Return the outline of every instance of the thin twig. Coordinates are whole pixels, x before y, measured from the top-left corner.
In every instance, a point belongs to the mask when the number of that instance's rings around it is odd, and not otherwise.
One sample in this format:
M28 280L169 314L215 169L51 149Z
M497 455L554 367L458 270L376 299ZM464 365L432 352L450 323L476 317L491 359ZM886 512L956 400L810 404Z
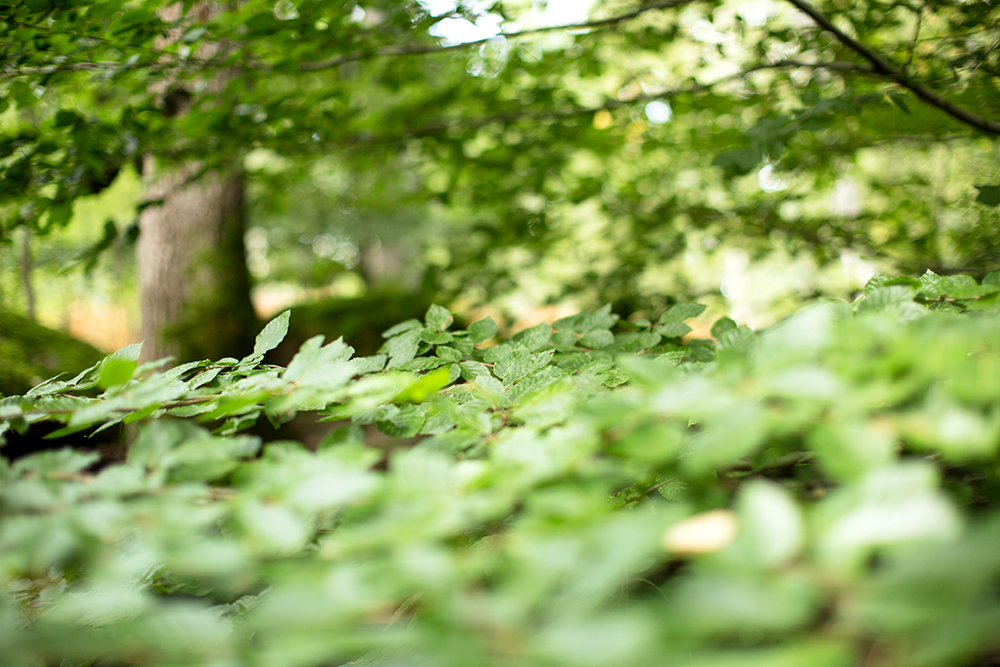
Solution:
M923 7L917 7L916 10L912 10L916 15L914 33L911 39L909 47L909 51L907 59L907 66L912 64L916 51L916 45L919 40L919 35L922 27L923 17Z
M813 452L795 452L780 456L770 462L763 465L756 465L751 461L743 461L735 464L726 469L729 472L761 472L779 470L796 466L812 462L815 458Z

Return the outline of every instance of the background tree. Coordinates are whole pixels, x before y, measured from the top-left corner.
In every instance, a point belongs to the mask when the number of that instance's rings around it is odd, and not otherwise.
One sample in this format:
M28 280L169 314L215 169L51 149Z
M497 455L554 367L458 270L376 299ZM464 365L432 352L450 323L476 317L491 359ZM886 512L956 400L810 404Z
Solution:
M44 232L69 220L73 198L105 188L122 166L146 152L165 162L199 161L208 172L250 152L280 166L252 173L258 201L318 173L331 158L352 182L336 199L364 219L394 217L381 211L414 209L431 231L439 288L472 304L498 297L629 299L632 309L665 304L670 294L718 289L691 279L678 261L737 248L753 259L777 250L835 263L847 252L886 257L907 268L963 269L979 276L995 266L999 247L994 192L998 49L994 41L999 11L989 3L901 3L703 2L594 2L590 19L570 26L547 26L534 7L521 3L406 3L245 2L200 18L187 2L176 21L160 18L161 1L95 4L11 3L5 15L4 91L14 111L7 125L4 230L27 222ZM169 117L150 88L165 80L191 93L189 112ZM211 56L196 47L201 43L226 45ZM168 44L158 42L171 31L181 36ZM322 224L331 228L342 221L329 215ZM225 85L211 85L225 71Z
M183 360L245 355L252 350L256 319L250 299L250 279L246 261L243 238L246 232L245 189L240 153L235 153L216 169L207 171L199 159L172 167L158 168L155 154L145 157L144 169L150 181L150 204L140 215L137 255L142 311L142 338L149 343L143 349L147 360L170 356ZM161 8L158 17L175 26L166 37L153 42L159 49L190 34L180 25L183 18L202 23L209 21L218 8L211 3L201 3L186 13L180 3ZM151 84L165 115L172 117L187 113L193 96L187 84L167 79ZM225 69L195 83L211 90L221 90L230 74ZM197 58L216 58L231 45L203 42L197 50Z

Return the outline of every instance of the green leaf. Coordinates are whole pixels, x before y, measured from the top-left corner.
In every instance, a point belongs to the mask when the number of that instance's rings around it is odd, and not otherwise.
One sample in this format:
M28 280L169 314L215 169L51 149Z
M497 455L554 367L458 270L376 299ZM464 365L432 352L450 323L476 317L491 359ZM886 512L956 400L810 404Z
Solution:
M817 509L816 524L823 529L817 540L821 558L828 563L852 571L862 566L865 558L875 547L912 542L944 542L954 540L962 531L962 520L952 503L938 490L939 478L937 471L930 465L922 462L909 462L872 470L855 484L839 490Z
M517 347L511 353L495 363L493 372L503 380L504 385L509 386L549 363L553 359L554 351L550 350L534 354L522 347Z
M442 357L418 357L399 365L398 369L402 371L423 371L438 368L451 362Z
M202 481L208 482L220 479L238 469L242 461L249 460L258 454L262 443L259 437L230 435L222 438L207 437L189 440L182 443L165 456L161 463L161 469L168 471L168 479L173 482Z
M944 276L940 280L940 287L945 294L954 299L972 299L987 295L996 292L998 288L995 286L987 284L979 285L972 277L963 275Z
M354 350L339 339L323 346L323 336L319 335L307 340L295 355L282 375L283 380L294 383L304 388L328 390L342 387L358 372L359 364L349 360Z
M659 335L665 338L679 338L692 331L691 327L681 322L666 322L668 323L659 324L654 327L654 332Z
M257 336L255 342L253 354L243 360L258 360L262 359L265 353L277 347L286 336L288 329L290 314L287 310L282 313L270 321Z
M453 342L454 338L450 333L446 332L436 331L429 328L424 328L421 333L421 340L428 343L436 345L445 344Z
M596 329L610 329L619 320L618 316L611 312L611 304L606 304L601 310L589 313L581 313L576 315L565 317L557 321L552 325L553 329L561 333L572 332L581 334Z
M446 331L454 321L452 314L445 308L436 304L432 304L429 308L426 314L425 319L426 327L434 331Z
M705 424L703 429L689 441L682 462L683 467L693 475L703 474L708 471L733 465L742 457L749 455L756 451L767 436L765 413L755 401L727 405L725 409L714 413L712 421Z
M389 355L389 361L386 368L396 368L409 361L415 357L421 340L422 326L418 328L409 328L391 338L383 345L382 350Z
M98 461L100 457L97 453L89 452L81 452L68 448L35 453L15 462L12 467L12 473L17 476L27 473L32 473L43 476L65 475L82 471Z
M109 357L101 364L98 384L105 389L113 386L123 384L131 379L136 366L136 362L132 360L122 359L113 359Z
M678 304L673 306L659 318L658 324L664 324L672 322L682 322L692 318L696 317L705 311L706 305L694 303L692 304Z
M420 403L450 384L453 380L450 366L445 366L427 373L411 384L393 398L396 403Z
M505 405L504 386L500 381L491 376L481 376L476 378L471 389L474 395L484 398L493 407L501 407Z
M535 326L522 331L512 337L511 342L517 345L521 345L531 351L536 351L549 344L552 332L552 327L546 322L542 322Z
M271 11L264 11L250 17L245 22L246 27L251 34L268 35L273 34L280 29L280 25Z
M327 448L346 446L363 446L365 435L363 429L359 426L355 424L347 424L347 425L334 429L325 436L323 438L317 446L317 452Z
M763 152L758 148L742 148L740 149L732 149L726 150L716 155L711 164L713 166L720 167L726 172L733 175L743 175L748 173L759 165L763 159Z
M142 347L142 343L134 343L119 349L106 357L106 360L120 360L137 361L141 353Z
M182 43L191 44L197 42L205 35L206 31L205 27L196 27L188 30L181 36L180 40Z
M917 289L920 293L933 298L942 297L945 293L941 283L941 276L927 269L918 281L903 277L884 282L887 285L898 284L905 285L909 285Z
M407 438L415 436L419 433L425 422L425 412L422 405L410 404L401 407L394 411L389 419L377 422L378 429L390 437Z
M738 327L735 321L728 317L723 317L716 321L711 328L711 335L717 339L725 332L737 329Z
M140 430L135 442L131 446L128 453L128 461L136 465L151 469L158 468L164 459L168 452L186 440L208 437L208 433L200 427L188 421L170 420L156 420L148 424Z
M58 128L81 124L85 122L81 116L75 112L70 110L62 109L56 113L54 120L54 126Z
M424 326L418 319L409 319L394 326L382 333L382 337L388 339L415 328L420 328Z
M897 91L887 93L887 96L894 105L906 114L910 115L910 110L907 104L907 96Z
M802 515L793 498L777 484L763 481L752 481L742 489L738 504L739 528L738 538L745 546L755 564L767 568L776 568L791 562L799 553L805 542L805 527Z
M721 362L725 359L744 358L756 348L758 340L755 334L746 325L733 329L728 329L719 336L716 351L716 357Z
M99 364L97 374L97 383L104 388L122 384L130 380L135 369L142 347L141 342L124 347L109 355Z
M793 636L793 632L807 626L817 613L817 590L807 581L790 577L749 577L738 574L708 570L704 575L685 578L672 592L670 599L671 616L664 620L677 630L683 627L685 635L698 634L718 637L739 636L744 632L751 635ZM789 660L775 663L766 659L774 656L767 650L763 661L755 663L751 658L747 662L723 660L714 664L721 665L799 665ZM843 666L847 663L832 663Z
M444 346L438 346L435 350L435 354L442 359L449 362L456 362L461 361L463 355L460 351L452 347Z
M120 11L125 0L106 0L91 6L88 10L88 17L95 18L100 18L104 19L109 18Z
M976 200L978 202L988 206L1000 206L1000 185L975 185L976 189L979 191Z
M464 361L460 363L462 377L470 381L474 380L479 377L492 375L488 367L479 362L471 361Z
M857 307L858 313L875 312L890 312L897 313L905 320L911 320L926 314L925 310L913 302L916 292L913 287L901 285L891 285L874 289L864 295Z
M476 344L466 336L460 336L456 333L456 337L449 343L449 347L453 348L463 355L472 355Z
M591 349L598 349L608 347L614 343L614 336L609 330L603 329L596 329L585 333L578 342L581 347Z
M679 338L693 330L683 322L699 315L705 310L706 306L699 304L679 304L672 307L660 317L653 331L666 338Z
M138 7L126 10L121 19L122 23L127 25L140 24L145 24L151 19L151 10L144 7Z
M478 344L491 339L497 335L497 327L494 321L490 317L486 317L471 324L468 329L469 337L473 343Z

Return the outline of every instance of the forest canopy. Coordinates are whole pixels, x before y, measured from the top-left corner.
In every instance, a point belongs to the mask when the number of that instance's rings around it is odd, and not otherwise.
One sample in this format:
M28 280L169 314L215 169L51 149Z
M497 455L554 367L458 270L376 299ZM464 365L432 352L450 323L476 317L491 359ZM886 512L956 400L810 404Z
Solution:
M161 164L197 161L204 170L243 168L250 180L253 278L319 285L344 272L357 274L366 242L400 238L404 265L433 269L406 277L411 285L427 276L438 293L470 303L533 301L536 306L571 296L582 306L628 301L632 310L670 305L670 295L706 295L720 287L685 267L693 254L703 264L735 247L755 260L776 253L809 258L818 267L864 257L890 269L959 271L980 277L996 266L999 246L996 172L998 8L991 2L707 2L690 0L573 3L393 2L243 2L225 6L188 2L167 18L164 2L5 2L3 88L2 237L24 224L43 234L69 223L76 199L102 190L146 154ZM137 228L117 220L97 233L95 248L134 234Z

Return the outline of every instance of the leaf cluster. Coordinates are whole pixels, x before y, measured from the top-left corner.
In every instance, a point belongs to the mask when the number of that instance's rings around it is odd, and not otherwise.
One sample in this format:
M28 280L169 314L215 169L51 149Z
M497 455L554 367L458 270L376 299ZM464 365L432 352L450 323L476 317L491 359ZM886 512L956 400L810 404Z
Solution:
M288 313L267 324L249 357L173 366L136 365L137 348L125 348L71 379L54 378L24 395L0 399L0 434L53 419L69 430L128 421L137 433L124 462L100 462L95 454L65 448L0 462L0 637L11 664L306 665L427 663L439 665L878 664L950 665L986 659L997 652L996 541L1000 536L1000 380L997 339L1000 275L981 281L928 274L919 279L875 277L855 303L824 301L809 305L771 330L755 333L725 318L712 326L712 339L692 340L687 321L703 312L699 305L678 304L656 321L622 322L607 308L532 327L502 341L489 318L459 329L450 311L438 306L387 331L379 353L355 359L344 341L308 340L285 369L262 362L287 331ZM339 422L314 451L295 441L265 442L243 431L259 417L281 422L302 410ZM374 424L393 440L373 448L363 427Z
M319 156L337 155L349 173L377 174L344 190L342 199L385 211L436 201L458 209L474 228L455 235L454 266L477 290L503 284L509 273L482 260L498 247L526 247L539 254L574 241L570 232L583 213L597 211L620 231L615 247L620 266L597 274L602 301L619 300L645 269L681 255L694 232L763 249L786 243L830 262L846 249L888 256L908 266L960 269L979 278L997 266L995 166L986 137L997 104L995 31L1000 17L991 3L816 3L829 25L844 25L898 77L799 12L795 1L754 9L737 2L624 3L600 8L587 29L531 30L465 46L442 44L431 33L445 19L503 17L508 34L529 18L519 3L459 4L454 13L432 17L425 2L243 2L207 13L189 1L176 18L167 18L162 0L125 3L15 2L4 6L0 110L7 109L0 131L0 240L18 224L48 231L69 221L73 200L102 190L124 166L153 154L162 164L198 159L211 168L238 165L248 150L265 149L292 163L284 174L254 174L282 192ZM845 177L864 186L864 206L854 214L829 216L829 195ZM948 178L931 176L919 164L939 164L941 147L974 155L946 168ZM915 92L915 87L989 122L971 126ZM644 105L668 103L673 115L669 122L651 122ZM764 168L785 185L763 192L757 179ZM960 204L953 220L939 224L940 210ZM184 100L185 113L172 110L170 100ZM864 168L874 155L883 164Z

